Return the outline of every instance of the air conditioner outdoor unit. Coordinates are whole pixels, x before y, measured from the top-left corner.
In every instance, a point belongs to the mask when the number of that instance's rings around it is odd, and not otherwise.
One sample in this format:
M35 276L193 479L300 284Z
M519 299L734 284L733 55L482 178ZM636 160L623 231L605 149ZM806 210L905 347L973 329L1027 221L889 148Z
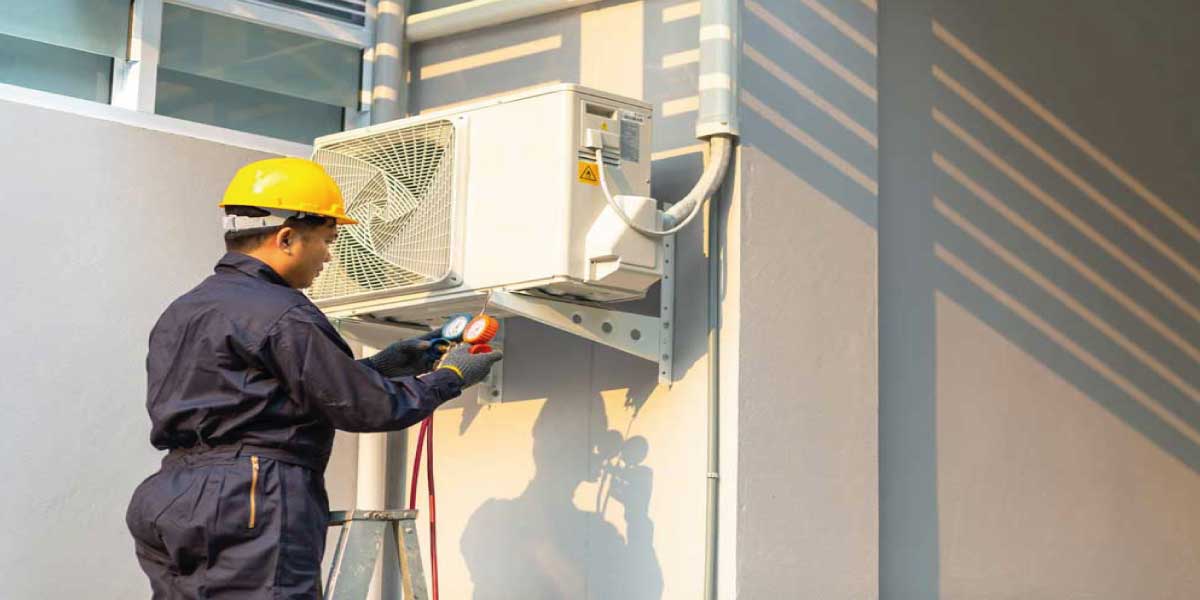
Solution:
M651 106L643 102L571 84L548 86L489 101L317 138L313 156L339 184L350 215L361 223L340 228L332 259L307 293L345 333L375 347L396 338L394 327L437 327L453 314L486 310L495 317L526 317L658 363L660 381L670 384L673 335L673 237L646 237L629 228L624 218L645 229L660 229L661 216L650 194ZM644 297L651 286L661 281L659 316L620 312L610 304ZM481 402L500 399L499 368L481 390ZM601 175L624 215L617 215L602 189ZM603 174L596 161L598 151L603 159Z
M658 211L650 197L651 107L643 102L569 84L550 86L449 111L428 114L318 138L313 156L341 186L349 214L361 224L342 227L329 263L308 293L330 315L364 314L430 323L457 310L479 305L479 294L492 290L523 291L578 301L609 302L640 298L663 275L663 243L632 232L609 208L599 184L595 153L587 145L602 143L607 183L629 216L644 228L658 227Z

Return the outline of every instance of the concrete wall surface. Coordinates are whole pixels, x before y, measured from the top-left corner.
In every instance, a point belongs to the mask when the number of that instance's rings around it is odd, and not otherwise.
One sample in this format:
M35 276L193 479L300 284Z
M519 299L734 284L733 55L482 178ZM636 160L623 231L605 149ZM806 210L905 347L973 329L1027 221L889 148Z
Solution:
M1200 226L1200 112L1197 108L1200 4L1189 2L895 0L880 3L881 279L881 588L885 599L1195 598L1199 595L1200 461Z
M5 290L0 299L5 319L0 357L4 418L0 420L0 509L6 516L0 530L0 572L5 598L146 598L150 589L136 562L123 516L133 487L157 468L158 454L148 443L149 421L145 413L145 357L147 333L167 303L205 278L223 252L217 203L230 176L241 164L270 155L262 152L13 102L0 101L0 171L7 182L0 213L7 229L0 247L5 257ZM342 468L330 484L334 505L352 505L353 469ZM353 447L341 443L335 465L353 459Z
M744 0L742 13L741 118L743 126L740 237L732 243L740 247L740 348L722 359L739 361L737 589L739 598L877 598L878 481L877 476L877 224L878 164L875 11L862 2Z

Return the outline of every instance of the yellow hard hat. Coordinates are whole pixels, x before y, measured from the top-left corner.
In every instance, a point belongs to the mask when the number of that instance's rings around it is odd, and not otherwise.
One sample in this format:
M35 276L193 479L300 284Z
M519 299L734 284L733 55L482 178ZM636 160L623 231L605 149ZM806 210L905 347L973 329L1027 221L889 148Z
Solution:
M344 202L337 184L320 165L310 160L290 157L261 160L251 163L238 170L226 190L220 207L235 206L249 206L271 210L292 211L335 218L338 225L357 224L357 220L346 215Z

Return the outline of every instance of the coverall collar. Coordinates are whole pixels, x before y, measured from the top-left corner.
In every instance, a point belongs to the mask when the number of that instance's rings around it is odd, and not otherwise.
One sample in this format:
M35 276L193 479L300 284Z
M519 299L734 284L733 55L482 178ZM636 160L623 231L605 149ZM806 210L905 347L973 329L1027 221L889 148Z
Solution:
M260 260L248 255L238 252L227 252L218 262L214 270L219 272L223 267L235 269L253 277L284 286L291 287L285 280L268 265Z

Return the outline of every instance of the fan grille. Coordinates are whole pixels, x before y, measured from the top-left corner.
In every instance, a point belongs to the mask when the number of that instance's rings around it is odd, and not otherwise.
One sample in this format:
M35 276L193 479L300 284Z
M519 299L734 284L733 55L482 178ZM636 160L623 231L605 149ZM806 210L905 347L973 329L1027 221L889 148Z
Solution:
M435 284L444 280L451 270L452 194L455 130L452 122L441 120L334 143L318 148L313 159L323 166L339 186L347 205L347 213L360 224L340 227L338 239L331 250L332 260L307 293L315 300L340 299L369 293L396 291Z

